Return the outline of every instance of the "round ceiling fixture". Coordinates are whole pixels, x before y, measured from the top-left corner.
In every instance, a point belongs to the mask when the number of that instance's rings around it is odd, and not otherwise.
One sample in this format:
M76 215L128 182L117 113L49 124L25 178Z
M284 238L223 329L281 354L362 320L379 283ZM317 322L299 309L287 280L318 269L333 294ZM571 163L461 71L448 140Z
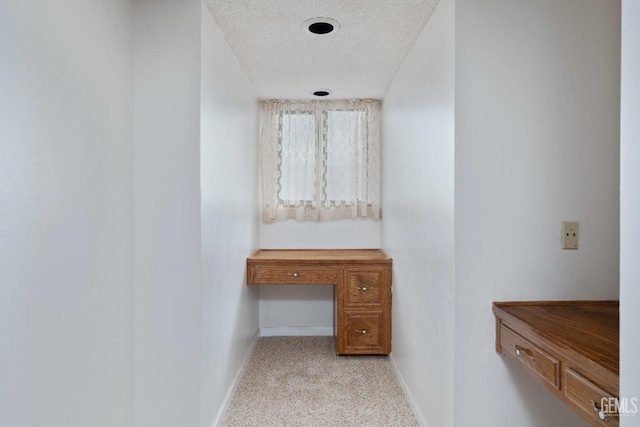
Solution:
M331 33L340 28L339 24L336 20L329 18L313 18L305 21L304 26L308 31L314 34L323 35Z
M333 92L331 90L327 89L320 89L313 92L311 93L315 96L320 97L324 97L329 95Z

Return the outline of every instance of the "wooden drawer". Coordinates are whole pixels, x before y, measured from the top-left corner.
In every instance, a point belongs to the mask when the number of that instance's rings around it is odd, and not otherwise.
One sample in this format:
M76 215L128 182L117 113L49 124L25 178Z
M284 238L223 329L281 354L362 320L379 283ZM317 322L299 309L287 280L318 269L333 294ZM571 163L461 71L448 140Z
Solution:
M368 267L370 268L345 268L345 306L351 308L356 306L377 307L383 306L388 299L389 289L389 282L386 277L386 272L385 268Z
M338 281L338 269L330 267L296 267L290 266L282 267L260 266L253 266L250 274L249 283L258 284L336 284Z
M500 343L501 353L518 363L521 367L538 381L552 388L556 389L560 388L559 374L560 374L560 361L544 351L528 340L518 334L503 324L500 330Z
M390 351L390 325L382 312L357 312L355 313L348 313L344 315L343 341L339 347L339 353L344 354L388 354Z
M607 392L588 379L568 367L565 371L565 395L569 402L586 418L594 425L619 426L619 418L615 411L615 396Z

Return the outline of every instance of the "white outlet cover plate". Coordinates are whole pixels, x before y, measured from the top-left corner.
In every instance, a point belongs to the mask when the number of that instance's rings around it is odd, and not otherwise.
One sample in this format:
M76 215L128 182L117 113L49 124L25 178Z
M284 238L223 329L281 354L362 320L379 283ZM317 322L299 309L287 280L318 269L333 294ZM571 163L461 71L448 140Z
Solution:
M579 221L562 221L562 235L561 237L562 249L570 249L577 250L579 241Z

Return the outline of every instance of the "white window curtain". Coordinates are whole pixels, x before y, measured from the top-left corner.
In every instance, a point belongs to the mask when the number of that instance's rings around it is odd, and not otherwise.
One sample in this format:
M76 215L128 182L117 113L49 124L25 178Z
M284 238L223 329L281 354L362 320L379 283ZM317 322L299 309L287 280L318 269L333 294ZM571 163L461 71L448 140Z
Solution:
M294 219L300 221L322 221L361 217L379 219L381 215L380 196L380 100L297 101L270 100L261 102L260 155L261 194L263 221L268 222L281 219Z

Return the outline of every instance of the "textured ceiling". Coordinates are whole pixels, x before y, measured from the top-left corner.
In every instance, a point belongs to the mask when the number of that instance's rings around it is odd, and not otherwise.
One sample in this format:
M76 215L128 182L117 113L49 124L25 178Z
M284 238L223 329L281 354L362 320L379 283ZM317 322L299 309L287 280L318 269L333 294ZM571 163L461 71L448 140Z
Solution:
M330 88L333 93L326 98L342 99L351 98L372 98L381 99L399 67L435 9L439 0L204 0L260 99L313 99L312 91ZM327 35L311 34L303 25L306 20L325 16L338 21L340 28Z

